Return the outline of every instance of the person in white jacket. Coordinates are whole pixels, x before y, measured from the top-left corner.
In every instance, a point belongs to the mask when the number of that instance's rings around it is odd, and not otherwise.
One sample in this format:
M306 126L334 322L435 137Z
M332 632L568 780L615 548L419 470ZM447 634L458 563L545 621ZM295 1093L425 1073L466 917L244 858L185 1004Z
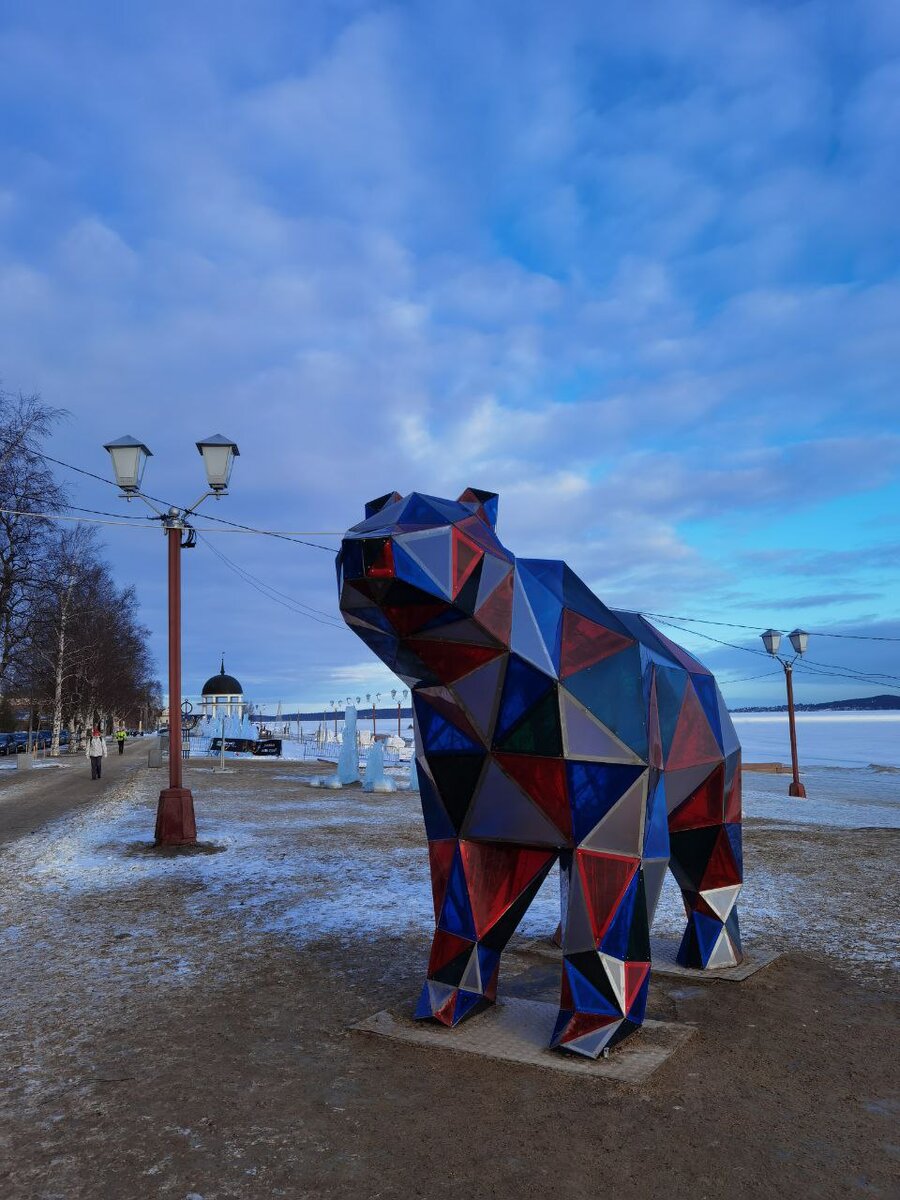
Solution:
M100 729L94 726L91 736L87 739L86 754L91 764L91 779L101 779L101 770L102 758L107 756L107 749L105 740L101 734Z

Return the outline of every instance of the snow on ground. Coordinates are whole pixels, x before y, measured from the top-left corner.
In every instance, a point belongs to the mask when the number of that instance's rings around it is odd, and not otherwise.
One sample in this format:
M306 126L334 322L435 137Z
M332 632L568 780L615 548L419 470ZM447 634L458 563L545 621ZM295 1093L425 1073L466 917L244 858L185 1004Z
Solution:
M252 957L261 935L287 937L299 948L327 942L348 946L382 936L410 934L421 939L424 954L434 922L424 833L416 794L366 795L356 788L325 795L304 787L302 775L274 775L261 763L237 763L227 776L190 770L201 838L220 852L167 858L148 852L159 777L145 770L100 804L70 814L36 835L6 848L0 860L0 954L26 945L45 949L65 987L78 987L67 949L73 938L97 956L97 971L116 973L137 987L165 978L176 986L200 974L212 979L220 968L217 947L224 938ZM786 776L746 777L751 822L746 832L746 884L740 907L745 938L758 944L812 951L882 966L897 960L892 904L897 888L895 813L887 804L861 806L862 821L838 820L848 801L822 790L806 804L786 797ZM558 877L553 871L518 931L524 937L549 936L558 921ZM656 932L680 936L684 920L678 890L669 878L657 917ZM208 937L186 940L179 936L184 914L208 931Z
M800 713L796 715L798 751L801 767L815 765L845 767L875 765L900 769L900 712L861 713ZM755 714L732 714L732 719L742 744L744 762L791 762L787 713ZM900 779L896 787L900 794Z

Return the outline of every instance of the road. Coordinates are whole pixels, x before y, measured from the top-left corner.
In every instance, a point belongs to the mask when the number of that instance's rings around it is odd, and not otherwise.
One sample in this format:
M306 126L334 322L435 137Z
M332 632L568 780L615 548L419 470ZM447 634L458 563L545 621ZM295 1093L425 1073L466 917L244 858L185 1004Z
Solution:
M103 763L101 780L91 780L89 761L84 755L61 756L59 769L0 770L0 846L37 831L42 825L73 810L91 803L118 784L124 776L147 764L147 752L154 742L151 737L129 740L121 757L113 744L108 747L108 755Z

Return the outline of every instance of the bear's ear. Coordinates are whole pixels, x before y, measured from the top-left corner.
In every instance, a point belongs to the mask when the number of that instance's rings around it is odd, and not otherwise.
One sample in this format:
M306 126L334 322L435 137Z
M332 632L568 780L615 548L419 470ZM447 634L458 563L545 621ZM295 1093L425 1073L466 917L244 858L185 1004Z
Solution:
M366 520L379 512L389 504L398 501L403 498L395 491L381 496L365 504L365 514Z
M465 504L469 507L488 525L494 530L496 526L498 511L498 494L469 487L458 498L458 502Z

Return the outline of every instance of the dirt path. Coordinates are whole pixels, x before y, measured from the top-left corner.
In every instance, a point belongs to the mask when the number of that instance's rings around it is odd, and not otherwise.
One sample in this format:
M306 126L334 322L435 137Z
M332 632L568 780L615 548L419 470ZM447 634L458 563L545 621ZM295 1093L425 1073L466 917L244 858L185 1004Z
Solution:
M146 851L159 773L137 772L122 793L66 816L43 841L30 837L0 853L0 1194L7 1200L212 1200L483 1197L497 1200L689 1197L887 1197L897 1194L899 1156L895 979L882 965L883 940L843 968L825 946L867 907L887 907L896 891L897 837L870 830L797 831L747 825L747 872L768 877L772 894L805 864L803 907L831 917L793 930L775 906L755 922L749 897L746 922L762 945L776 931L786 957L743 985L653 979L648 1016L697 1025L693 1039L644 1085L629 1087L384 1042L348 1032L348 1024L384 1007L407 1010L421 983L430 919L424 842L414 797L313 792L296 765L240 764L231 776L189 771L202 836L221 848L219 853L165 860ZM556 972L519 948L501 974L500 994L556 999ZM551 890L530 933L551 923L555 901ZM841 864L865 855L868 871L841 873Z
M103 761L101 778L98 782L91 779L89 762L83 754L61 756L58 767L40 767L28 772L13 770L0 772L0 846L37 831L42 825L74 809L94 803L119 786L126 775L147 764L147 753L154 740L148 737L129 741L121 757L114 745L108 745L108 757Z

